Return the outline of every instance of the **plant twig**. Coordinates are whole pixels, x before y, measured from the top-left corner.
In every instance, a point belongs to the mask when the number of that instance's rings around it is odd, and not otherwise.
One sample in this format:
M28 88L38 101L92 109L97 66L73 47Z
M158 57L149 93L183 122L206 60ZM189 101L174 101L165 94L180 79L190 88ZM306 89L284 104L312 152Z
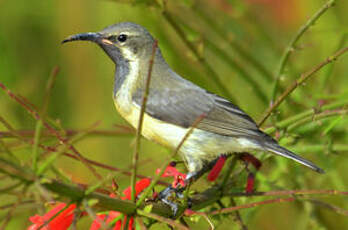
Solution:
M53 180L43 179L41 181L41 186L46 189L56 193L63 197L67 197L72 201L80 201L83 199L97 199L98 203L95 205L104 209L102 210L112 210L119 211L127 215L133 214L136 210L137 206L132 202L115 198L111 198L107 195L94 192L86 194L85 189L74 185L70 185ZM348 191L326 190L293 190L245 193L232 193L227 190L222 193L219 187L212 187L203 192L192 197L192 209L195 210L203 208L224 196L232 197L241 196L282 196L305 195L341 195L348 196ZM27 168L22 168L4 160L0 159L0 172L16 178L28 184L33 183L37 180L36 175ZM293 197L280 199L268 200L225 209L222 213L228 213L236 210L258 206L270 203L289 202L296 199ZM172 215L172 212L168 206L160 203L151 203L152 207L151 212L166 217ZM213 215L221 213L222 210L214 212Z
M231 207L226 208L210 212L209 215L217 215L227 213L234 212L238 210L255 207L263 205L276 203L291 202L295 201L296 199L292 197L288 197L290 198L280 198L268 200L264 200L264 201L250 203L248 204Z
M316 115L313 117L307 117L300 120L292 124L287 127L287 131L291 131L292 130L309 122L317 121L323 119L328 118L334 116L343 116L348 114L348 110L346 109L341 109L343 110L324 111L318 114L314 114Z
M348 105L348 100L343 100L341 101L336 101L336 102L325 105L319 108L314 108L295 115L281 121L275 124L275 127L273 127L267 128L263 131L269 134L274 132L278 129L280 129L285 128L292 124L308 117L313 117L313 116L329 110L335 110L345 106Z
M305 200L310 202L316 205L324 207L329 209L339 214L346 216L348 216L348 210L344 209L341 208L335 205L330 204L316 199L305 199Z
M94 211L89 205L87 200L83 200L82 202L83 206L86 211L88 215L92 220L96 220L100 225L103 230L111 230L108 226L106 222L102 219L97 217L96 213Z
M299 86L302 84L322 68L328 64L334 61L346 52L348 51L348 47L344 47L332 55L330 56L324 61L320 63L309 71L304 73L286 89L266 111L264 116L263 116L258 124L260 126L262 125L271 114L286 98L288 96Z
M0 122L1 122L5 125L8 130L11 130L8 132L2 132L6 135L17 138L23 142L26 143L33 145L33 141L31 139L27 139L23 138L23 136L25 137L29 135L34 133L34 131L30 130L31 131L14 130L12 126L5 120L0 116ZM85 161L92 165L108 170L113 171L117 171L124 175L131 176L131 172L127 170L122 169L112 166L95 161L85 157L81 156L82 157L83 157ZM110 136L117 135L118 135L118 131L108 130L103 130L99 131L93 130L88 130L88 133L84 130L79 131L71 130L65 130L64 133L67 133L67 136L74 136L82 132L87 133L85 134L92 133ZM53 152L60 151L54 146L47 146L40 144L38 146L48 152ZM63 155L70 158L75 160L79 160L79 157L74 154L69 153L64 151ZM162 184L160 185L168 186L169 184L163 181L158 181L157 184ZM148 177L141 175L137 175L137 178L148 178ZM47 135L52 135L51 133L47 133ZM0 138L2 133L0 131Z
M7 214L1 226L0 225L0 230L5 230L13 216L14 213L18 206L18 205L22 203L22 198L24 197L19 197L17 201L15 202L7 213Z
M133 128L132 130L131 127L127 127L127 131L126 129L122 130L104 129L106 130L94 130L90 132L89 132L88 136L100 136L109 137L125 135L130 136L128 135L134 134ZM35 130L15 130L15 132L19 135L23 137L27 137L29 138L34 137L35 133ZM62 131L64 132L67 137L73 136L82 131L80 130L70 129L66 129ZM0 131L0 137L3 138L11 138L15 137L12 132ZM41 135L41 137L55 137L52 133L46 130L42 130Z
M285 67L288 61L291 54L295 49L296 44L303 35L311 26L315 24L318 19L330 8L335 4L336 0L329 0L302 26L300 28L290 42L283 55L280 62L278 70L276 74L275 82L272 94L271 101L271 105L273 105L274 100L275 100L278 89L279 81L281 76L284 72Z
M267 104L267 98L266 94L262 90L260 84L251 77L243 67L239 63L235 61L229 56L220 48L212 42L208 40L206 40L207 46L217 54L221 59L222 60L226 62L230 65L241 75L241 79L245 80L252 88L255 93L261 101Z
M226 32L216 23L216 20L212 20L214 19L208 17L200 8L201 4L197 4L194 8L193 6L192 9L200 19L207 23L213 31L217 34L229 44L229 46L233 48L244 60L248 62L261 74L269 81L273 80L273 77L271 72L267 70L265 66L260 61L256 60L255 55L248 53L248 51L244 49L242 45L233 40L230 36L226 36Z
M293 145L292 150L296 152L306 153L311 152L311 153L325 151L329 153L335 153L348 152L348 145L346 144L334 144L330 145L324 144L316 144L312 145L302 145L294 146Z
M147 76L145 86L145 90L143 94L142 102L139 117L137 129L136 134L135 148L134 150L132 162L133 166L131 180L131 195L132 201L135 201L135 187L136 181L137 167L137 163L139 155L141 136L142 129L146 107L147 100L149 93L150 83L151 81L152 69L158 45L158 41L156 39L153 44L151 57L149 61L148 75Z
M240 229L244 230L248 230L248 228L243 221L240 213L237 209L234 214L235 221L240 227ZM231 203L234 207L237 206L235 199L232 196L231 198Z
M165 10L163 12L163 16L176 32L194 55L202 66L203 66L205 70L209 76L219 89L224 95L225 96L231 100L233 100L233 97L229 90L225 87L225 85L220 79L218 75L214 69L208 64L205 58L200 55L198 51L191 42L187 39L185 34L176 22L169 13Z
M241 193L231 192L226 193L223 195L236 197L239 196L281 196L300 195L343 195L347 196L348 195L348 191L330 190L273 190L275 191L261 192L255 192L251 193L239 192Z
M137 214L147 217L152 219L157 220L163 223L165 223L175 228L183 230L189 230L189 228L171 219L166 218L161 216L138 209L137 212Z
M69 146L69 148L81 161L92 173L97 179L102 179L101 175L99 175L93 167L86 162L80 153L73 146L68 144L68 141L64 138L50 125L47 122L43 121L43 125L62 143ZM42 118L41 117L38 112L31 107L26 103L19 97L17 96L11 91L3 84L0 81L0 88L4 90L8 95L9 97L13 99L17 102L29 112L29 114L33 116L35 120L39 120Z
M41 133L43 125L43 119L44 121L46 115L49 102L50 94L54 84L56 78L59 72L59 68L57 66L55 67L54 67L50 76L47 83L46 90L44 97L44 100L43 105L41 111L41 119L37 120L35 130L34 138L34 142L32 148L32 160L33 158L32 164L33 170L36 171L37 169L37 163L39 155L39 146L38 146L40 141Z

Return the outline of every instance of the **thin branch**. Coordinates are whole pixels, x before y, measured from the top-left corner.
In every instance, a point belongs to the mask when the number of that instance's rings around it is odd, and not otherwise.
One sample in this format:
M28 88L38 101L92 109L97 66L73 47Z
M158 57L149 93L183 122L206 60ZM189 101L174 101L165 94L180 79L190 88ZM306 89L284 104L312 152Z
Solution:
M210 212L208 215L217 215L221 214L234 212L238 210L255 207L263 205L277 203L292 202L296 200L295 198L291 197L287 198L280 198L268 200L264 200L264 201L250 203L248 204L231 207L226 208Z
M240 213L237 209L234 213L235 214L234 219L235 217L235 222L239 225L240 229L244 230L248 230L248 228L243 221ZM231 203L234 207L235 206L237 205L235 199L234 200L231 196Z
M348 191L330 190L274 190L276 191L260 192L247 193L243 192L240 193L230 192L223 195L236 197L239 196L281 196L300 195L343 195L347 196L348 195Z
M269 134L274 132L278 129L286 128L287 127L292 124L308 117L312 117L323 112L331 110L335 110L348 105L348 100L344 100L340 101L336 101L336 102L325 105L319 108L314 108L295 115L276 123L274 127L267 128L263 131Z
M257 96L261 100L266 104L267 104L267 97L266 93L262 91L260 84L252 78L248 72L239 63L235 61L229 56L220 48L212 42L208 40L206 40L206 42L207 46L217 54L221 59L222 60L226 62L236 70L240 75L241 79L245 81L250 85Z
M60 196L67 197L72 201L80 201L83 199L97 199L98 201L96 205L104 210L112 210L119 211L127 215L135 214L137 206L132 202L115 198L111 198L107 195L94 192L86 194L85 189L74 185L70 185L56 181L42 178L41 182L41 186L46 189L60 195ZM348 196L348 191L326 190L300 190L276 191L247 193L232 193L226 190L222 195L219 186L210 188L203 192L192 196L192 210L195 210L203 208L209 205L224 196L232 197L230 196L243 196L247 197L252 196L278 196L282 195L286 196L301 195L341 195ZM33 172L26 168L22 168L0 158L0 172L16 178L28 184L33 183L38 180ZM280 199L268 200L225 209L219 211L213 212L213 215L221 213L228 213L236 210L258 206L270 203L289 202L296 199L293 197ZM152 207L151 212L161 216L168 217L173 213L167 205L160 203L151 203ZM178 209L183 211L183 206Z
M333 211L339 214L346 216L348 216L348 210L344 209L341 208L335 205L330 204L316 199L305 199L305 200L310 202L316 205L324 207Z
M348 110L347 109L343 109L341 110L325 111L315 115L314 117L307 117L300 120L292 124L287 127L287 131L290 131L294 129L307 123L321 120L327 118L335 116L343 116L348 114Z
M329 0L302 26L301 27L293 38L290 42L283 55L280 62L279 67L277 72L274 86L271 99L271 104L273 105L274 100L275 100L278 89L279 82L280 78L284 72L285 67L288 61L291 54L295 49L296 44L303 35L310 27L314 25L319 18L330 8L335 4L336 0Z
M208 24L212 30L228 43L228 45L234 49L242 58L248 62L261 74L269 81L273 80L273 77L271 72L266 69L266 68L261 61L256 60L255 55L253 54L248 53L248 51L244 49L242 45L238 43L231 38L231 36L226 36L226 31L223 30L214 19L208 17L206 13L205 13L200 9L202 4L196 4L196 6L192 7L192 9L200 19Z
M121 136L129 136L134 133L134 131L131 127L127 127L127 129L119 130L112 130L114 129L106 130L94 130L89 133L88 136L102 136L106 137ZM33 138L35 134L35 130L16 130L14 131L23 137ZM81 132L81 130L67 129L62 132L68 137L74 136L75 135L80 132ZM10 138L17 137L11 134L11 132L1 131L0 132L0 137L3 138ZM46 130L42 130L41 137L55 137L55 135L50 132Z
M308 72L301 74L301 76L291 85L284 91L282 95L278 97L274 103L266 110L265 114L262 118L258 124L261 126L271 114L286 98L288 96L299 86L302 84L322 68L328 64L334 61L346 52L348 51L348 47L346 47L339 50L331 56L330 56L324 61L320 63Z
M163 223L165 223L175 228L183 230L189 230L189 228L171 219L166 218L161 216L138 209L137 212L137 214L153 219L159 221Z
M204 57L202 57L198 51L192 43L187 39L185 34L184 32L172 17L165 9L162 13L164 17L167 21L172 27L185 44L199 61L199 62L204 68L207 73L212 80L218 87L221 92L228 98L233 101L233 97L229 90L224 86L227 85L223 83L214 69L209 65Z
M293 145L292 150L296 152L306 153L311 152L311 153L325 151L329 153L337 153L348 152L348 145L346 144L334 144L330 145L326 144L315 144L311 145L302 145L294 146Z
M19 197L18 199L8 211L6 216L1 226L0 225L0 230L5 230L12 218L14 213L18 206L22 201L22 198L24 197Z
M34 171L38 170L37 169L37 163L39 156L39 145L43 124L43 119L44 121L46 115L50 97L51 91L55 82L55 80L59 72L59 67L55 66L57 67L54 67L48 80L44 97L43 105L41 109L41 119L37 120L35 130L34 138L34 142L32 148L32 166Z
M94 168L86 162L80 153L76 150L74 146L70 145L69 144L65 138L64 138L50 125L47 122L43 121L43 125L57 138L59 139L59 141L65 145L68 145L70 150L71 150L92 173L97 179L102 179L102 176L98 174ZM0 83L0 88L1 88L7 93L9 97L13 99L17 102L28 111L30 115L32 115L36 120L40 120L42 118L41 117L37 111L36 111L32 108L19 97L17 96L8 89L4 84Z
M91 220L97 221L100 225L103 230L111 230L111 228L109 228L106 222L102 219L97 217L96 213L94 211L89 205L87 200L83 200L82 202L83 206Z
M11 130L8 132L2 132L4 133L8 133L9 136L17 138L23 142L32 145L33 141L30 139L24 139L22 135L25 137L30 134L34 134L34 131L25 131L23 134L23 131L14 130L13 127L0 116L0 122L1 122L5 125L8 130ZM127 170L119 168L98 162L90 159L83 156L80 157L83 157L85 161L92 165L108 170L113 171L117 171L124 175L131 176L131 173ZM115 134L115 131L111 130L105 130L101 131L89 130L88 133L94 133L97 134L106 135L110 136L117 135L117 131ZM38 146L48 152L55 152L60 151L54 146L47 146L40 144ZM76 130L66 130L68 131L63 131L68 134L66 135L69 136L74 136L82 132L84 132L87 134L84 130L74 131ZM73 154L64 151L63 155L72 159L77 160L79 161L79 157ZM160 185L168 186L169 184L163 181L158 181L157 184L162 184ZM148 177L141 175L137 175L137 178L148 178ZM48 135L52 135L51 133L47 133ZM0 135L1 137L1 133L0 131Z
M39 168L35 171L37 174L38 175L42 175L42 174L48 167L52 165L57 158L58 157L63 154L64 154L64 152L68 150L69 146L70 145L71 145L78 141L88 134L89 131L92 130L100 124L100 122L97 122L95 123L85 131L79 133L69 140L67 141L68 145L64 145L63 148L55 152L56 153L51 155L44 161L43 161Z
M139 117L137 129L136 134L135 148L134 150L132 162L133 166L131 180L131 197L134 202L136 198L135 195L136 173L137 175L137 164L139 155L141 136L142 129L146 108L147 98L148 98L151 79L152 73L152 69L158 45L158 41L156 39L153 44L151 57L149 61L148 75L147 76L145 86L145 90L143 94L142 102Z

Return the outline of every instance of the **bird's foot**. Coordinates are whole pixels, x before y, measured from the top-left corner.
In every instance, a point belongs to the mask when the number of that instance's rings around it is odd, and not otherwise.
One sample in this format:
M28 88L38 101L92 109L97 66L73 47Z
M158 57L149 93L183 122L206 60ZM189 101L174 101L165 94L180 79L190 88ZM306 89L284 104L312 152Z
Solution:
M175 217L178 211L178 205L175 201L176 197L177 198L181 199L185 197L184 196L183 192L186 188L186 186L180 186L174 187L171 185L170 185L159 193L158 198L158 199L169 206L173 212L173 217ZM176 196L173 196L174 195Z

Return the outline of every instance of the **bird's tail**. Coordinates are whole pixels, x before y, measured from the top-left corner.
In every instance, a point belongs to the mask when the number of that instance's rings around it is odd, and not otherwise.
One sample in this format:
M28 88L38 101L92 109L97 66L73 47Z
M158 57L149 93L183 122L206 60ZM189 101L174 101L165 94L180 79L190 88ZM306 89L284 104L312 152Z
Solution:
M284 157L291 159L304 165L319 173L325 173L325 171L317 166L313 163L299 156L283 147L282 147L275 143L266 143L264 146L267 151L271 152Z

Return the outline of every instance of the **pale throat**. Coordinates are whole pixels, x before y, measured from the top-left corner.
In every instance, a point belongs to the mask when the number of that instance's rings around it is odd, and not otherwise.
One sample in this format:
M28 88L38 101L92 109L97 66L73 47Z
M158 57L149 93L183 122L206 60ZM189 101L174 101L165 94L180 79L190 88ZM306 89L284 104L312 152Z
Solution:
M117 78L123 79L117 83L121 84L116 86L118 89L114 94L114 99L117 110L121 113L121 115L125 117L133 108L132 95L136 88L136 83L139 78L139 61L134 54L130 50L126 49L121 49L122 55L127 64L127 71L122 71L118 73L124 76L116 76L116 83L118 82ZM116 75L118 74L116 71Z

